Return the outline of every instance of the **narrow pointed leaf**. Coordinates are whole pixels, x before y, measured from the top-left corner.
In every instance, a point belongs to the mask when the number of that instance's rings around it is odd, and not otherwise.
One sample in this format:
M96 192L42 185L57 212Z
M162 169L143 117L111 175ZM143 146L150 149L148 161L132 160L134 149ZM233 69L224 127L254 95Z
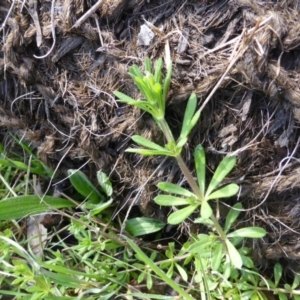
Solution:
M210 219L205 219L201 217L197 218L194 220L194 223L198 223L203 224L208 226L212 226L214 224L212 220Z
M207 235L202 235L200 240L195 242L189 247L187 251L192 254L199 253L200 255L202 251L207 248L211 248L211 244L212 242L209 236Z
M151 218L142 217L138 217L136 218L130 219L126 221L126 230L132 235L136 237L137 236L141 236L159 231L160 230L166 225L165 223L155 219Z
M136 102L136 100L127 95L123 93L118 91L115 91L113 92L115 96L116 96L121 100L117 100L120 102L124 102L128 103L132 102Z
M139 78L135 78L134 81L137 86L138 87L140 91L146 99L148 101L152 104L156 103L156 98L154 92L148 86L144 81L146 79Z
M188 205L190 204L187 198L181 198L169 195L159 195L155 197L154 202L159 205L164 206L175 206Z
M205 219L209 219L213 213L213 212L208 202L207 201L203 201L201 205L201 218Z
M211 260L212 265L212 269L215 271L217 271L219 268L220 267L223 255L223 244L219 242L218 242L213 251L212 256L212 262Z
M149 57L146 57L145 60L144 64L145 68L145 71L151 73L151 63Z
M240 237L247 238L261 238L265 236L266 234L266 230L260 227L248 227L246 228L242 228L228 234L227 237L230 238Z
M242 258L240 254L231 242L227 239L225 241L227 248L228 254L230 258L232 264L235 268L240 269L241 269L243 262L242 263Z
M212 191L216 189L217 187L223 180L234 167L236 163L236 157L232 156L233 157L225 157L221 162L217 168L210 183L208 188L206 192L206 196L210 195Z
M171 193L179 195L188 197L192 197L197 198L193 193L186 189L179 186L178 185L167 182L161 182L157 185L159 189L165 192Z
M225 186L210 194L207 199L208 200L222 198L228 198L233 196L237 194L239 190L239 186L238 185L233 183Z
M242 204L240 203L236 203L233 207L229 212L226 217L226 220L224 230L226 234L234 223L241 212L240 209L242 209Z
M69 178L72 185L77 191L79 193L83 196L87 198L93 203L97 204L101 201L105 200L105 198L90 181L86 175L80 171L78 170L69 169L68 172Z
M172 70L172 64L170 64L170 66L168 68L167 73L164 84L163 91L163 95L162 99L164 100L164 104L167 98L167 95L168 93L171 80ZM164 112L165 110L165 106L163 110Z
M130 74L132 78L137 77L143 78L143 74L142 73L137 65L133 65L133 66L129 68L129 74Z
M176 149L177 147L178 149L183 147L186 143L188 139L186 138L188 137L184 138L180 137L176 145Z
M203 195L205 195L205 191L206 173L206 160L204 148L203 149L202 145L198 145L195 150L194 156L195 158L195 163L196 171L198 182L199 187L202 194Z
M276 263L274 267L274 275L275 283L275 287L277 287L279 283L282 276L282 267L280 263Z
M104 173L100 171L98 171L97 174L97 179L100 185L104 192L105 192L106 196L110 197L111 196L113 191L112 184L108 176Z
M195 205L191 205L177 211L172 213L168 218L168 223L174 225L180 224L181 223L186 219L196 210L199 205L200 204L193 204Z
M163 62L161 58L157 60L156 61L154 67L154 72L155 70L154 77L155 83L160 83L161 85L162 81L162 72Z
M200 117L201 112L200 111L199 109L194 115L192 119L191 120L189 127L189 132L192 130L198 121Z
M153 86L153 90L156 96L157 105L159 109L162 113L163 116L164 114L164 110L163 112L164 106L163 104L162 106L162 102L164 101L162 98L162 86L158 83L157 83Z
M133 148L129 148L125 150L125 152L134 153L136 153L145 156L150 156L154 155L156 156L160 155L161 156L173 156L173 153L167 150L161 151L157 150L139 149Z
M132 135L132 140L137 143L137 144L146 148L153 149L153 150L166 151L166 149L155 143L150 141L147 139L143 137L138 135L134 135L133 137Z
M181 277L181 279L187 282L188 281L188 277L187 273L184 268L183 268L178 264L176 262L175 266L179 273Z
M110 201L106 201L102 203L98 204L89 204L89 202L86 202L86 206L85 207L91 210L89 214L89 216L94 216L101 213L101 212L105 210L112 205L113 201L113 199L108 200Z
M20 196L6 199L0 201L0 220L9 220L18 219L32 215L43 213L49 211L54 208L58 209L63 208L75 207L75 204L66 199L59 198L48 196L44 196L42 202L40 196L28 195L30 196Z
M278 292L278 294L279 300L288 300L288 298L286 294L281 292Z
M187 137L189 133L190 123L194 115L196 109L197 103L196 93L192 93L188 101L185 111L182 127L180 137L182 138Z

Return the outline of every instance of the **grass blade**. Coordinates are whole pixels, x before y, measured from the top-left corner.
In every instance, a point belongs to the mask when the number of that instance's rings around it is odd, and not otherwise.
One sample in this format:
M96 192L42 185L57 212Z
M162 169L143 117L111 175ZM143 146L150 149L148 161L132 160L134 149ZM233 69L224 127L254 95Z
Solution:
M75 204L66 199L58 198L50 196L44 196L42 202L40 196L34 196L30 195L28 196L21 196L9 198L4 200L0 201L0 220L8 220L19 219L24 217L49 211L54 208L56 209L74 207Z

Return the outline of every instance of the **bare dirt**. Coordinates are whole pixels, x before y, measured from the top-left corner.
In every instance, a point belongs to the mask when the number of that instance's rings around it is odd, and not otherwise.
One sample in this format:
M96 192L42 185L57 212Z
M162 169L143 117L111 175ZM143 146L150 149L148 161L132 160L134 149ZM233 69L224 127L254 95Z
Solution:
M156 184L163 179L182 183L182 176L172 160L160 158L143 158L123 152L131 143L130 135L140 134L163 144L162 136L149 116L117 102L113 95L115 89L137 98L140 96L127 73L132 64L142 65L146 56L154 60L165 55L165 44L169 43L173 64L173 76L167 106L167 118L174 132L179 131L187 99L193 91L197 94L199 105L203 110L200 121L193 133L184 154L189 166L193 169L192 156L194 147L200 143L206 148L211 175L223 155L234 152L238 158L237 167L228 180L237 183L242 187L238 198L220 205L221 212L237 201L241 201L246 209L244 222L265 227L270 234L256 245L257 260L263 267L268 262L281 260L294 270L298 270L300 222L299 164L300 78L300 0L278 1L238 0L225 1L159 0L69 0L63 1L13 0L0 2L0 135L7 148L12 144L11 133L28 142L37 150L40 158L64 177L68 168L81 167L91 179L99 168L107 173L114 183L116 201L123 210L138 206L141 215L150 216L165 220L167 212L154 205L152 200L157 193ZM178 230L185 234L189 232L187 224Z

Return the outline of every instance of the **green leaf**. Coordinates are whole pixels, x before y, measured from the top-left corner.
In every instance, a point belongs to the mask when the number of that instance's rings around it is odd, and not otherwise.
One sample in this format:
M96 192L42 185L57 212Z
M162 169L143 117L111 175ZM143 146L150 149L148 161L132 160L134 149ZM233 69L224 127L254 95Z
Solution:
M157 97L157 102L161 99L162 95L162 86L158 83L156 83L153 87L152 86L153 90L155 93Z
M155 143L154 143L143 137L138 135L134 135L133 137L132 135L132 140L139 145L149 149L161 151L165 151L167 150L163 147Z
M189 205L190 203L187 198L182 198L169 195L159 195L155 197L154 202L159 205L164 206L174 206Z
M205 219L201 217L200 218L196 218L194 221L194 223L200 223L204 225L210 226L214 225L213 221L210 219Z
M177 140L176 148L181 149L186 143L188 139L186 137L184 138L180 137L178 141ZM180 149L179 154L181 151Z
M192 204L194 205L190 205L184 208L172 213L168 218L168 223L174 225L180 224L181 223L187 218L198 208L199 204Z
M102 195L100 193L96 188L90 181L86 175L80 171L79 170L69 169L68 174L70 181L72 185L77 191L79 193L83 196L87 198L92 203L96 204L100 202L105 200L105 197Z
M137 86L147 101L148 101L152 104L157 104L157 100L154 92L151 87L150 88L146 82L144 82L148 79L144 77L143 79L141 78L135 78L134 81Z
M171 193L187 197L192 197L197 198L193 193L186 189L179 186L178 185L167 182L162 182L158 183L157 187L161 190L168 193Z
M200 236L199 234L199 240L195 242L189 247L187 251L192 254L199 253L201 254L202 251L207 248L211 248L212 241L210 237L211 236L209 236L205 234L201 234Z
M136 148L129 148L125 150L125 152L134 153L136 153L145 156L159 155L170 156L172 157L173 155L173 153L167 150L163 151L155 150L151 150Z
M150 290L152 288L153 284L153 282L152 277L150 272L147 273L146 285L148 290Z
M180 138L186 138L188 135L191 129L190 128L190 124L196 110L197 102L197 98L195 93L192 93L190 97L189 98L185 111L184 117L182 125L181 133L180 134Z
M274 267L274 275L275 283L275 287L277 287L279 283L282 276L282 267L280 263L276 263Z
M164 83L163 92L163 96L162 98L165 106L165 103L165 102L167 98L167 95L168 93L171 80L172 72L172 64L170 64L170 66L168 68L166 77ZM163 111L165 111L165 107L164 107Z
M145 71L151 73L151 63L149 57L146 57L144 63Z
M28 196L21 196L10 198L0 201L0 220L10 220L23 218L27 216L43 213L51 210L54 208L56 209L74 207L75 204L66 199L59 198L48 196L44 196L42 202L40 196L34 196L30 195Z
M230 210L226 217L226 220L224 230L226 234L236 220L240 213L241 213L240 209L242 209L242 204L240 203L236 203Z
M208 202L207 201L203 201L201 204L201 210L200 212L201 218L205 219L209 219L213 213L213 212Z
M85 203L85 206L86 208L91 210L91 213L90 211L89 216L94 216L99 214L106 209L113 203L113 199L110 199L110 200L103 203L97 204L91 204L88 202Z
M110 197L112 194L113 193L112 184L108 176L104 173L100 171L98 171L97 174L97 179L101 187L105 193L107 197Z
M113 92L115 96L116 96L121 100L117 100L120 102L124 102L130 104L132 102L137 102L136 100L132 98L125 94L118 91L115 91Z
M179 273L181 277L181 279L185 281L186 282L188 281L188 277L187 273L184 268L183 268L177 263L175 263L175 266Z
M266 234L266 230L260 227L248 227L246 228L242 228L228 234L227 237L230 238L240 237L247 238L261 238L265 236Z
M138 217L136 218L130 219L126 221L126 230L132 235L136 237L137 236L141 236L155 232L159 231L160 230L166 225L165 223L158 220L152 218L142 217Z
M181 290L180 285L172 280L146 255L132 240L125 236L124 237L124 238L130 246L137 254L139 259L141 260L151 268L153 272L155 272L161 279L178 293L183 299L188 300L195 300L195 299L182 289Z
M210 195L212 191L216 189L217 187L223 180L234 167L236 163L236 157L232 156L233 157L225 157L221 162L217 168L210 183L205 195L206 197Z
M286 296L287 295L281 292L280 292L277 294L279 298L279 300L288 300L288 297Z
M205 195L205 191L206 173L206 160L204 148L203 149L202 145L198 145L195 150L194 156L195 158L195 163L196 171L198 182L199 187L202 194Z
M163 62L161 58L157 59L154 65L154 79L155 83L160 83L161 85L162 81L162 72Z
M211 264L212 262L212 269L215 271L217 271L219 268L220 267L223 255L223 249L224 251L223 244L221 242L217 242L217 244L214 249L212 255L212 259Z
M240 269L241 269L242 265L242 259L240 254L230 241L227 238L225 241L227 248L228 254L230 258L232 264L235 268Z
M298 287L300 283L300 274L295 274L294 276L294 280L292 285L292 289L295 290L297 287L298 289Z
M233 196L237 194L239 190L239 186L236 184L232 183L225 186L210 194L207 199L208 200L222 198L228 198Z
M56 284L61 285L67 287L77 288L86 289L90 288L90 287L86 285L86 281L85 280L81 280L69 275L65 274L60 274L43 269L42 268L41 273L47 278L49 278L53 280Z
M132 78L137 77L143 78L143 74L142 73L137 65L133 65L133 66L129 68L129 74L130 74Z

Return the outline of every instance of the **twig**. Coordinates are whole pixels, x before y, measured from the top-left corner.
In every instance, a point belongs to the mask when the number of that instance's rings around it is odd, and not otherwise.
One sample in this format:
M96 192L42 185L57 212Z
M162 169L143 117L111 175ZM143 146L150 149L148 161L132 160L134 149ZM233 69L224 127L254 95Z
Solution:
M98 0L97 3L92 6L83 16L79 18L73 26L72 28L76 28L80 26L84 21L98 9L99 9L101 5L103 0Z

